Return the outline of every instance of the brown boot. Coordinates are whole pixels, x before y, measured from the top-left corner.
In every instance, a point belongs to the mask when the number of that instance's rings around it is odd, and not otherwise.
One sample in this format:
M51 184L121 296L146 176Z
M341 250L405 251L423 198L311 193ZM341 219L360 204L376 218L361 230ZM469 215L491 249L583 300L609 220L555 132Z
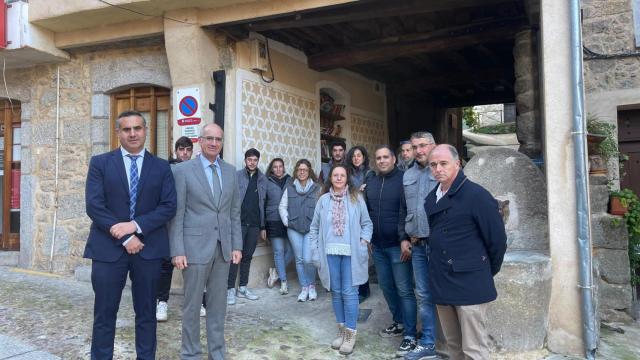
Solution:
M352 353L355 345L356 339L356 335L357 331L345 327L345 331L344 340L341 346L340 345L339 353L343 355L348 355Z
M343 323L339 323L338 326L338 332L336 338L332 341L331 346L332 349L336 350L340 349L341 345L343 344L345 333L345 326Z

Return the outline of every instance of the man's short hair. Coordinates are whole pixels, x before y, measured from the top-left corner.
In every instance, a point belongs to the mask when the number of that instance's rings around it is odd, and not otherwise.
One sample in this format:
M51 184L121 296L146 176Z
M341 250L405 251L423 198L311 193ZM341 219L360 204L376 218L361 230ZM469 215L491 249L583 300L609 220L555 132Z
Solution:
M185 136L181 136L183 137L178 138L175 143L174 150L176 150L177 151L179 147L188 148L190 147L193 148L193 143L191 139Z
M260 152L256 149L255 148L251 148L247 150L244 155L244 159L246 159L249 157L254 156L258 158L259 160L260 156Z
M445 144L446 146L449 150L454 161L455 160L459 160L459 154L456 148L453 146L449 144Z
M388 145L384 144L385 145L379 145L375 148L374 155L374 157L376 152L382 149L387 149L390 153L391 155L395 157L396 155L393 149Z
M434 144L435 144L435 140L433 136L430 132L424 131L419 131L411 134L410 139L425 139L429 141Z
M143 121L143 125L146 129L146 120L143 115L139 112L134 110L126 110L128 111L124 111L119 114L116 120L116 129L120 128L121 119L127 117L132 116L136 116L140 117Z
M408 144L410 145L411 144L410 140L403 140L399 142L400 146Z
M347 148L345 141L341 140L335 140L335 141L331 143L331 145L330 150L332 151L334 147L338 146L341 147L342 147L342 149L346 151L346 146Z

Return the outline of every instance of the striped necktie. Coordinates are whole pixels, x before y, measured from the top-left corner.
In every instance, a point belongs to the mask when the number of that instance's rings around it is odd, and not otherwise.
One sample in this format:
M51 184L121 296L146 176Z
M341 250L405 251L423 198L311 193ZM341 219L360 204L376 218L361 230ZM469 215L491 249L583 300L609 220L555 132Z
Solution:
M131 159L130 172L129 181L130 179L130 219L132 220L134 219L136 202L137 200L137 195L139 178L138 173L137 160L141 155L134 155L128 154L127 156Z

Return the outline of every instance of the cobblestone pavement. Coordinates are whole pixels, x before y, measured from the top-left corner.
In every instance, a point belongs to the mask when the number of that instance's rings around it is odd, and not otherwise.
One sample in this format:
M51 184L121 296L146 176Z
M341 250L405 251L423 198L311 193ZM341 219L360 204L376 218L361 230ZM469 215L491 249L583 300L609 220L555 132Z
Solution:
M92 319L93 292L90 283L78 282L71 278L32 272L0 266L0 347L7 348L8 339L33 353L19 357L5 356L0 348L0 359L54 359L58 356L63 359L88 359L89 354ZM261 299L257 301L241 299L227 310L226 335L229 359L319 360L344 358L328 347L335 333L335 321L332 313L329 293L320 290L318 301L303 303L296 302L298 288L294 285L289 295L282 296L274 289L255 289ZM355 352L349 359L392 359L400 338L384 339L376 335L380 329L389 324L390 318L383 299L377 287L372 286L372 297L361 306L373 310L368 322L358 324L358 338ZM604 328L597 359L640 359L640 326L634 325L615 325L613 331ZM158 324L158 359L177 359L180 345L180 310L183 296L172 295L169 302L169 321ZM115 345L115 359L135 359L133 313L129 287L123 293L117 326ZM527 356L494 356L493 359L538 359L543 358L559 360L572 358L549 354L543 350ZM202 342L205 343L204 320L202 320Z

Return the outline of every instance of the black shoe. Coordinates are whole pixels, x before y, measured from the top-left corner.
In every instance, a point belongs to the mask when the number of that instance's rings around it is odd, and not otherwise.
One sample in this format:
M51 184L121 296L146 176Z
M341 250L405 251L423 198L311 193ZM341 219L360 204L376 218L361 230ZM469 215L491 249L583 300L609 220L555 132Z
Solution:
M403 335L404 331L404 330L403 326L395 322L390 325L390 326L379 332L379 336L387 338L388 337L394 337Z
M402 357L404 356L411 351L416 348L417 343L415 339L413 338L404 338L401 343L396 353L396 357Z

